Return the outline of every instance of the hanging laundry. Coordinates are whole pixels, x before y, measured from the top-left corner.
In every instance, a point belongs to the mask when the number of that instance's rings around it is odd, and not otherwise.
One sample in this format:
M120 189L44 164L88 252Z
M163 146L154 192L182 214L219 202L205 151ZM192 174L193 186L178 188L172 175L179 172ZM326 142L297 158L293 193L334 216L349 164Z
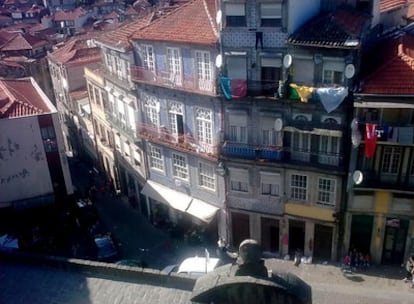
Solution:
M300 97L298 91L289 84L289 88L288 92L289 90L288 98L292 100L300 100Z
M306 86L299 86L293 83L289 86L294 90L296 90L297 94L302 102L307 103L309 99L310 98L311 98L315 88Z
M339 107L346 97L347 97L348 93L348 89L344 87L340 87L336 88L320 88L316 89L316 93L317 93L320 99L322 104L327 112L328 113L330 113Z
M401 144L412 144L413 142L413 135L414 137L413 131L413 127L399 127L398 130L398 143Z
M220 77L220 82L223 93L226 99L239 98L246 96L247 92L247 84L246 80L238 79L231 79L227 77Z
M375 152L377 139L376 128L376 124L372 124L368 123L366 124L365 137L365 157L367 158L371 158L374 156Z

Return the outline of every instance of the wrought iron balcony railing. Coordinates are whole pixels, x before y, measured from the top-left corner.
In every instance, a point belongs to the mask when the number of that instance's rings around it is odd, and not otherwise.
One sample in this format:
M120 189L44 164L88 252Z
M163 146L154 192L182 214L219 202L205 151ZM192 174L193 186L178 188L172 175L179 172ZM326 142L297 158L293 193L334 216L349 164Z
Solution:
M133 129L128 126L117 117L111 113L107 112L105 112L105 114L107 121L109 121L117 131L122 132L126 135L134 139L138 138L137 137L136 133Z
M172 88L179 90L206 95L215 96L217 95L216 81L213 79L207 80L203 79L199 79L193 76L184 75L176 74L169 73L168 71L156 71L156 72L148 70L143 67L135 66L131 66L130 72L132 81L136 82L143 83L165 87Z
M195 138L190 135L184 134L174 134L168 129L157 126L142 123L138 125L138 134L142 137L150 141L161 144L166 145L183 152L196 154L211 159L216 160L218 157L218 151L217 146L212 144L206 143Z
M238 143L227 141L222 145L222 153L227 157L232 157L248 159L261 159L273 161L279 161L283 159L283 148L274 146L265 146L248 144Z

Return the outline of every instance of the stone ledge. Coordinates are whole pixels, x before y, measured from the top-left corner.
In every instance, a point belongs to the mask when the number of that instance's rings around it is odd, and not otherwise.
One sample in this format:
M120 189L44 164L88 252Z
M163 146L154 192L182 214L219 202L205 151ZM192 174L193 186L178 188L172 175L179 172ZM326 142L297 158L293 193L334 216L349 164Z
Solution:
M134 267L102 262L57 256L46 255L15 251L0 251L0 259L1 261L41 265L63 269L69 271L74 271L86 273L92 275L98 275L110 277L113 279L146 284L168 286L174 288L191 291L193 289L196 279L187 275L179 274L163 274L160 270L147 268Z

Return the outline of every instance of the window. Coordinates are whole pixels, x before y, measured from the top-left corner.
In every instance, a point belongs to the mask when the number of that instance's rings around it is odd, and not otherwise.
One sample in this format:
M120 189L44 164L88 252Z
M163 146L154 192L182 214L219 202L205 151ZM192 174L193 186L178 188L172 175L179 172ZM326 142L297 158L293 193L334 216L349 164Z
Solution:
M176 135L180 135L184 134L184 123L183 119L184 109L184 105L180 103L176 102L172 102L170 105L169 110L169 115L170 129L172 134Z
M282 64L280 58L272 58L262 57L261 60L261 80L263 81L270 82L275 83L273 82L278 82L281 78L281 68Z
M342 84L344 80L344 62L340 61L328 60L323 62L323 84L329 85L336 84Z
M261 145L266 146L279 146L277 147L283 146L283 132L281 131L275 131L274 124L275 126L275 119L274 117L262 116L260 122L261 133L260 136L260 141Z
M280 176L279 174L271 173L265 173L263 172L260 174L261 178L261 193L262 195L275 196L279 196L280 194Z
M173 175L175 177L186 180L188 179L188 168L187 164L186 157L178 154L173 153L172 155Z
M230 27L246 27L246 23L245 4L239 3L226 3L225 6L226 21L226 25Z
M52 152L57 151L57 145L55 133L53 126L48 126L50 127L43 127L40 129L44 147L46 153L47 152Z
M247 193L248 191L249 180L248 175L248 171L243 169L229 169L230 175L230 188L232 191L241 192Z
M246 55L237 55L232 56L226 56L227 70L227 76L232 79L239 79L246 80L247 78L247 60Z
M273 4L268 3L270 4L262 4L260 5L261 25L263 27L277 27L281 26L282 16L282 4L280 3L271 3Z
M334 179L330 179L319 177L318 180L318 197L317 204L320 205L324 206L335 207L335 198L336 186L336 182Z
M179 49L177 48L167 48L167 65L168 69L169 79L173 85L181 85L182 83L181 59L180 56Z
M229 116L229 130L228 139L233 142L243 143L247 143L247 117L246 113L238 113L234 112L236 113L230 113Z
M134 153L133 152L134 160L134 165L136 166L140 166L141 164L141 155L140 150L137 149L133 151Z
M160 148L150 145L149 148L150 161L150 165L151 169L159 170L160 171L164 171L164 158L162 152L162 151Z
M212 83L211 66L210 53L208 52L200 51L196 51L196 56L197 72L199 84L199 87L201 90L210 91L212 90Z
M324 136L320 136L319 152L325 154L339 154L339 139L338 137L326 136L322 135Z
M214 167L211 165L204 163L199 163L199 185L202 187L209 188L207 189L215 190L215 176Z
M304 152L309 152L310 150L310 134L306 133L293 132L292 135L292 149L293 151Z
M155 72L155 63L154 56L153 47L149 45L144 45L143 48L143 60L144 66L147 70Z
M145 103L145 122L150 125L157 127L159 126L159 103L153 98L147 97Z
M294 200L302 201L306 201L307 199L307 176L303 175L292 174L291 176L290 191L290 198Z
M398 172L401 159L402 149L401 147L384 147L384 151L382 165L382 170L380 170L384 173L391 174L397 174Z
M208 109L198 108L197 107L196 112L197 135L199 141L204 142L202 143L212 144L212 131L213 127L212 116L212 111Z

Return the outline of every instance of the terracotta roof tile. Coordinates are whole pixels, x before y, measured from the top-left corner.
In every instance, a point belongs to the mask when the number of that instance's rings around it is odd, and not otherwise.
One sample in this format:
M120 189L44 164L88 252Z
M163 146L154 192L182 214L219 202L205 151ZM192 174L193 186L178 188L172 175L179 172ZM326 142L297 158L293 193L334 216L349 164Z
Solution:
M154 17L153 12L130 22L113 31L106 32L100 36L97 40L103 43L120 48L127 48L131 47L129 40L132 35L136 32L142 28L146 26L152 21Z
M49 43L47 41L27 33L25 34L20 33L16 33L12 39L10 39L7 43L3 44L0 48L3 51L11 51L28 50L43 46L45 46Z
M40 114L45 113L50 111L36 87L32 84L33 78L21 78L23 79L5 80L0 80L0 118L6 118Z
M408 4L408 7L407 16L406 16L408 20L413 21L414 21L414 1L412 0L410 0Z
M194 0L184 4L170 13L162 16L143 29L135 33L132 38L137 39L159 41L167 41L180 43L184 43L208 45L213 45L217 43L218 37L218 33L217 24L215 23L216 9L214 0Z
M60 10L55 12L54 16L54 20L57 21L75 20L81 17L86 15L88 13L81 7L79 7L74 10L70 11L68 11Z
M62 47L48 55L52 60L61 64L69 65L73 64L74 65L82 63L86 64L87 63L99 62L101 60L100 49L99 47L88 47L86 39L81 39L74 37Z
M383 12L397 8L403 5L407 4L407 0L381 0L380 3L380 12Z
M369 21L369 18L357 11L349 8L340 8L334 12L328 13L322 13L308 22L306 23L288 38L288 43L295 45L334 48L355 48L359 47L360 41L360 36L366 23Z
M369 76L363 79L360 93L365 94L408 95L414 95L414 38L406 36L401 43L398 44L388 56L389 57L384 58L384 64Z

